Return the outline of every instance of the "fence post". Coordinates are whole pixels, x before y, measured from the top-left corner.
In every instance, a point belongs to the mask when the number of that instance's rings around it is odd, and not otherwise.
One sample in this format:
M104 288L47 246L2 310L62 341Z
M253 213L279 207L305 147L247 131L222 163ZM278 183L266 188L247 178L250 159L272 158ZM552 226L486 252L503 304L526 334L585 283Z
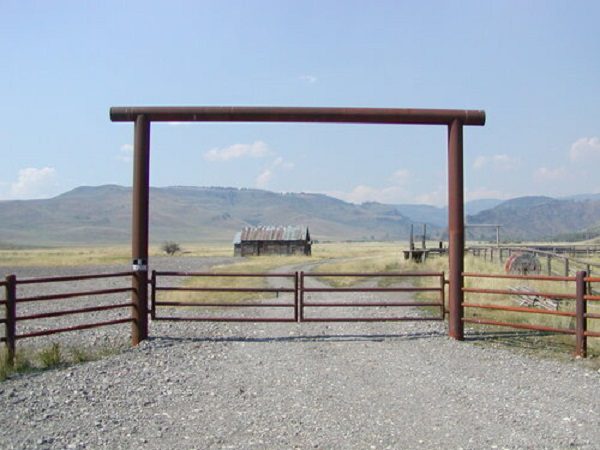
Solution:
M299 302L299 317L298 321L301 322L304 320L304 273L302 270L300 273L300 281Z
M294 281L294 301L295 307L294 314L294 318L296 322L300 322L300 318L299 314L300 314L299 308L300 310L299 297L299 272L297 271L295 272Z
M151 319L154 320L156 319L156 271L152 269L151 276L151 300L150 311Z
M550 276L552 275L552 257L551 255L547 255L547 275Z
M445 272L441 272L440 279L440 291L441 313L441 319L444 320L447 309L446 310L445 292L446 284Z
M587 309L587 304L585 299L586 287L585 279L587 275L585 271L578 271L576 275L576 345L575 356L585 358L587 354L587 335L586 337L587 325L586 315Z
M569 275L569 261L568 257L565 257L565 262L564 266L565 270L565 277L568 277Z
M6 277L6 314L5 333L7 353L7 361L10 366L14 365L15 353L16 331L16 275L10 275Z

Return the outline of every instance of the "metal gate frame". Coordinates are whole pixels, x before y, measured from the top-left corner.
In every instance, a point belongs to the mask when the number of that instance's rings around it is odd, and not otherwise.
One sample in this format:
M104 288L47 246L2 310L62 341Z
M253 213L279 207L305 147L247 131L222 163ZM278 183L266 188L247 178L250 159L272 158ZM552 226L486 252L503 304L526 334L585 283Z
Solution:
M445 317L445 272L394 272L350 273L306 273L302 271L290 273L231 273L152 271L150 283L151 290L149 314L152 320L209 322L356 322L423 321L443 321ZM320 277L401 278L418 277L430 277L438 280L438 286L362 287L306 287L305 279ZM173 301L157 300L158 292L221 292L278 293L293 293L293 302L270 301L244 301L240 302L214 301L195 302L191 301ZM263 278L293 279L293 287L215 287L205 286L199 287L159 285L158 279L171 277L190 278L215 278L219 277L234 278ZM363 301L359 302L337 301L306 301L305 293L357 293L369 293L439 292L438 301ZM312 314L307 318L306 309L334 308L340 310L347 308L398 308L401 307L439 307L439 316L383 316L333 317L325 315ZM218 315L203 316L162 315L157 313L157 307L171 307L191 309L218 308L229 309L242 308L267 309L274 308L278 309L291 308L294 314L290 317L224 316L220 310Z
M276 107L111 107L110 119L115 122L134 122L134 151L132 229L132 264L133 270L132 345L148 338L148 252L149 204L150 122L273 122L383 124L439 125L447 127L448 133L449 268L449 335L456 340L464 340L463 306L464 234L463 142L463 126L481 126L485 124L485 112L480 110L432 109Z

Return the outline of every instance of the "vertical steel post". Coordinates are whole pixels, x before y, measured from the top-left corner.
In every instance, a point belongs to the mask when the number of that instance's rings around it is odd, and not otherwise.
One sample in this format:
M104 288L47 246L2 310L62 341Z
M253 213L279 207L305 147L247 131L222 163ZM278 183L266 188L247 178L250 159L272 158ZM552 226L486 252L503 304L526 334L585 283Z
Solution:
M305 280L304 273L302 270L300 273L300 279L299 300L299 322L302 322L304 319L304 286Z
M587 275L585 271L578 271L576 275L576 346L575 355L581 357L585 358L587 354L587 338L586 334L587 328L587 321L586 316L587 310L587 306L585 298L586 290L586 284L585 279Z
M5 297L6 301L6 315L5 332L7 355L7 362L11 367L14 363L15 355L16 331L16 275L10 275L6 277Z
M463 181L463 124L456 119L448 126L448 188L449 210L449 336L457 340L464 340L464 325L462 320L464 315L463 300L463 290L464 248L464 214Z
M300 322L299 315L299 307L300 309L299 300L299 272L295 272L294 279L294 303L295 307L294 312L294 321L296 322Z
M151 275L151 285L150 312L150 316L152 320L156 320L156 279L157 279L155 270L152 270Z
M133 293L132 298L133 302L132 315L132 345L137 345L148 337L148 246L149 222L149 159L150 137L150 123L144 115L138 115L135 122L134 133L134 154L132 220L132 240L133 278L132 283Z
M440 313L441 317L441 321L445 319L446 308L445 305L445 291L446 283L445 274L443 271L440 276L440 297L441 309Z

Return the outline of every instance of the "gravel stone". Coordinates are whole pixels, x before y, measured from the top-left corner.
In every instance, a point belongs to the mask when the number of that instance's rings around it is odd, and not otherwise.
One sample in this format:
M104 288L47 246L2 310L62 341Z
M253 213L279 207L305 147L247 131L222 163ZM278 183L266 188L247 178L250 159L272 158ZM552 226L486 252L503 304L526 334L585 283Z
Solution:
M15 376L0 384L0 449L111 449L304 448L351 449L442 448L467 449L490 448L569 448L600 449L600 373L580 365L578 361L556 361L496 348L449 340L445 324L437 322L369 323L198 323L152 321L149 340L97 361L37 373ZM101 345L128 341L129 325L56 335L61 344ZM155 262L162 269L203 270L215 260L166 257ZM24 268L18 276L53 275L118 270L114 266L79 269ZM363 301L373 297L371 293L345 294L345 301Z

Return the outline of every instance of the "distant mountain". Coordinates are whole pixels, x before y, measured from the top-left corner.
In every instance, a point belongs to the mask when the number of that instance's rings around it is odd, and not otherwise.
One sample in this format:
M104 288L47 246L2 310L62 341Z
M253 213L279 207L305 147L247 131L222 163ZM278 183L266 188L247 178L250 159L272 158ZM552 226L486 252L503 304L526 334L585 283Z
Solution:
M308 225L315 240L333 240L408 239L411 224L416 225L415 234L421 233L421 223L428 223L428 235L435 240L446 231L448 209L426 205L393 205L371 202L355 205L323 194L289 193L282 194L262 190L215 187L166 187L150 189L150 237L153 242L172 240L183 242L232 239L235 232L248 225L275 225L298 224ZM113 185L93 187L80 187L51 199L19 201L0 201L0 247L65 244L108 243L124 243L131 239L131 188ZM502 202L498 200L478 200L466 203L467 223L502 224L501 237L513 240L572 239L588 239L600 234L600 200L591 195L567 199L557 199L541 196L516 198ZM495 237L495 230L471 229L466 236L471 239Z
M541 196L530 196L508 200L492 208L467 217L467 222L471 224L484 223L502 225L501 236L511 240L543 240L555 238L568 239L570 235L574 240L590 233L593 238L595 228L600 227L600 200L558 199ZM476 233L489 237L489 232L485 234L483 230Z
M377 204L354 205L322 194L289 193L283 194L261 190L212 187L168 187L150 189L150 236L152 241L176 240L182 242L232 239L235 232L248 225L262 225L302 224L309 226L314 239L324 240L407 239L412 221L393 206ZM131 188L109 185L94 187L80 187L51 199L0 202L0 240L3 244L108 243L129 242L131 230ZM430 230L432 234L441 231L432 226Z
M595 193L597 194L578 194L566 197L562 199L571 200L583 201L586 200L600 200L600 193Z
M437 207L429 205L417 204L400 204L394 206L399 213L411 219L416 223L423 223L432 224L441 227L447 227L448 219L448 207ZM486 209L492 208L503 202L498 199L480 199L471 201L465 202L465 214L475 214Z

